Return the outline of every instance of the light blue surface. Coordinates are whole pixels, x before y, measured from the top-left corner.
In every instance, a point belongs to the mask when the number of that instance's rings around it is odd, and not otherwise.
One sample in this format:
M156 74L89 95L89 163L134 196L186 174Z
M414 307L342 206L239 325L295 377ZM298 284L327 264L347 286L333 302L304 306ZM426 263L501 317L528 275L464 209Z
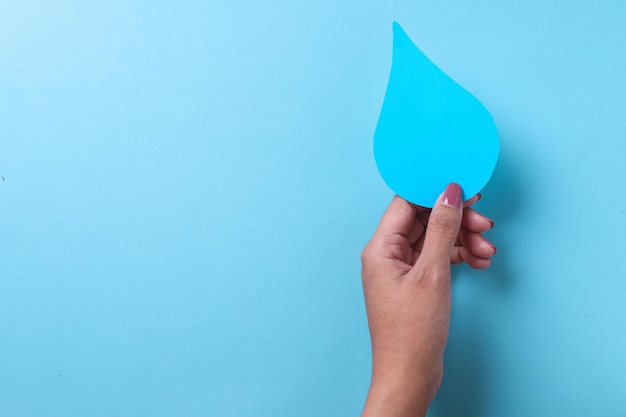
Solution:
M394 192L410 202L425 207L433 207L438 197L450 182L461 184L466 200L475 195L486 185L492 174L498 158L499 150L498 132L492 117L484 106L470 93L443 72L418 49L398 23L393 23L393 58L388 86L374 136L374 155L377 167L384 181Z
M370 145L389 76L391 21L399 20L428 56L490 109L502 137L500 161L478 207L497 222L488 236L499 248L490 271L455 270L453 316L443 386L430 414L434 417L623 416L626 385L626 281L624 274L626 211L626 120L626 3L615 1L582 2L540 1L355 2L278 1L272 2L3 1L0 5L0 176L0 353L0 416L30 416L358 416L368 386L370 350L360 283L359 254L392 195L376 171Z

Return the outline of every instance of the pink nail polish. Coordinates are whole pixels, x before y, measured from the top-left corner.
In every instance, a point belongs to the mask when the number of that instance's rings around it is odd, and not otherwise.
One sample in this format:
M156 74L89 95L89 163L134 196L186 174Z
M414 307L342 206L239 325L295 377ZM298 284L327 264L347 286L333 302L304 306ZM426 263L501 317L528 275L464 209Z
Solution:
M463 193L461 188L458 184L454 183L450 183L444 192L441 200L443 205L447 205L458 209L462 209L463 200L462 195Z

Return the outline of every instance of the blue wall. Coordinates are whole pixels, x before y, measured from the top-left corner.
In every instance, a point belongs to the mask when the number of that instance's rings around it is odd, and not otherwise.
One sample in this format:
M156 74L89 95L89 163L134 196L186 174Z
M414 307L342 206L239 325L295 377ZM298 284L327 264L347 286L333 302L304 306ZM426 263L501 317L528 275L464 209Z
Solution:
M393 1L225 1L13 1L0 2L0 391L0 416L358 416L369 383L369 341L361 290L359 254L392 195L377 174L370 146L391 63L391 22L398 19L422 51L490 108L501 133L502 157L478 207L497 222L489 236L500 249L490 271L455 270L453 317L444 384L430 414L434 417L558 416L623 415L626 361L624 253L626 249L626 142L626 5L618 1Z

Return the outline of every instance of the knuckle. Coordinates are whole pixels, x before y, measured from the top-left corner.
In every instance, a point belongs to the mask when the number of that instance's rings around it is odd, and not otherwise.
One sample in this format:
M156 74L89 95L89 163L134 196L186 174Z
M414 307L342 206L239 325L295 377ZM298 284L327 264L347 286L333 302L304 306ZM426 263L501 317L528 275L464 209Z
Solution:
M363 265L365 264L371 259L372 255L372 248L371 243L367 243L361 252L361 262Z
M362 267L361 276L364 284L381 276L385 262L385 257L383 254L383 249L381 246L381 241L377 239L373 239L367 243L361 252L361 261Z
M377 253L377 249L375 245L370 241L363 249L361 252L361 259L362 271L364 275L368 275L375 266L376 264Z
M438 292L447 293L450 288L450 272L449 268L424 268L417 271L416 280L418 287L422 289L433 289Z

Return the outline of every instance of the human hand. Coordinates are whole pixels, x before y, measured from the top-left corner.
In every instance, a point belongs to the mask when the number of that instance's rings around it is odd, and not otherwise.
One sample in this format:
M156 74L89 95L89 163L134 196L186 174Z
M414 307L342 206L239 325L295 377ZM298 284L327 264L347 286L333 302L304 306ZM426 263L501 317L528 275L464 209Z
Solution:
M461 187L453 183L448 186L432 209L414 206L396 195L384 214L376 231L362 253L362 278L372 345L372 380L363 413L363 417L378 416L392 417L407 416L424 416L441 383L443 375L443 355L448 336L451 306L451 287L450 264L465 262L473 268L483 269L489 266L496 249L482 234L493 226L493 222L469 207L481 198L478 194L463 205Z

